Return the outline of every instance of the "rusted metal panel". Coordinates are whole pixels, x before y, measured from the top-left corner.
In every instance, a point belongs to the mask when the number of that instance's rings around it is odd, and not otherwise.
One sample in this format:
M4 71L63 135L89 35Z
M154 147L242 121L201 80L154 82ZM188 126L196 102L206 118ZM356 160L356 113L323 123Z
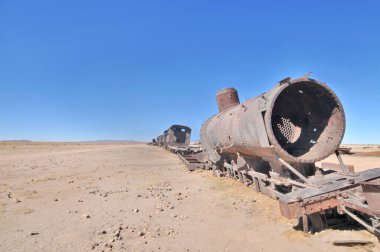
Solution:
M380 213L380 180L379 179L375 180L366 182L361 182L360 184L365 195L366 200L370 210L378 214Z
M350 198L349 194L345 193L345 192L359 187L360 184L368 184L366 181L372 180L380 177L380 168L369 170L360 173L353 181L340 175L334 174L327 175L324 184L321 182L322 187L318 188L305 188L285 195L279 199L280 209L282 215L288 218L296 218L300 217L304 214L308 215L317 212L323 211L323 210L336 208L339 204L339 198L343 196ZM380 201L380 194L375 190L370 190L369 201L366 194L368 205L361 204L351 200L344 200L343 203L349 207L367 214L374 215ZM374 210L367 208L373 202ZM355 198L360 196L357 195Z
M302 212L307 215L308 215L319 212L325 210L335 208L337 207L339 203L338 202L336 197L332 198L328 198L320 200L317 200L313 202L309 202L302 206Z
M329 193L340 192L360 186L361 182L369 181L380 177L380 168L374 168L376 169L367 170L360 173L356 177L352 178L347 176L340 175L335 173L325 175L323 179L319 180L316 182L322 186L318 188L307 188L293 192L289 194L284 195L280 200L286 203L295 202L299 201L300 198L305 199L314 197L318 196L322 196Z
M318 200L306 202L297 202L287 203L280 201L279 204L281 214L285 217L291 219L302 217L302 215L311 215L311 214L320 212L325 210L330 209L336 208L339 204L339 203L336 197L331 197L333 198L326 198Z
M372 215L380 218L380 214L378 211L374 212L373 210L369 208L368 204L364 204L360 202L350 199L342 199L341 204L344 205L344 206L357 211L363 213L367 214L371 216Z
M299 217L302 216L299 202L286 203L280 201L279 204L280 211L283 216L290 219L294 219Z
M202 157L196 154L178 154L178 156L182 162L186 165L187 168L191 171L198 169L202 169L206 168L207 164L207 162L202 161Z

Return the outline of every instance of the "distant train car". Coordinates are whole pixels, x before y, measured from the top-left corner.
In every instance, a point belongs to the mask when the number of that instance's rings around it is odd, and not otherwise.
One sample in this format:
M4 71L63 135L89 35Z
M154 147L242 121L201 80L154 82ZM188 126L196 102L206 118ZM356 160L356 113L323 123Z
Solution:
M165 130L162 136L162 146L167 146L167 140L168 130Z
M163 135L159 135L158 137L157 135L156 141L158 146L163 146Z
M168 146L175 147L184 147L189 145L190 144L191 132L191 128L183 125L172 125L169 129L165 130L163 134L158 136L155 141L156 141L156 145L167 148Z
M167 130L166 141L165 145L174 146L186 146L190 144L191 130L189 127L181 125L173 125Z

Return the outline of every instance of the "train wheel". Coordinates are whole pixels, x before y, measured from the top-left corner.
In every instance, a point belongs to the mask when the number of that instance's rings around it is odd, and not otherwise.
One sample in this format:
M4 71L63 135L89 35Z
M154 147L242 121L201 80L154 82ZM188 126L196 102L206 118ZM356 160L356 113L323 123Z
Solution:
M298 220L298 224L294 228L298 230L302 230L305 232L311 232L313 233L322 231L327 225L326 224L324 220L324 216L321 214L317 213L313 213L313 214L307 216L299 218Z
M325 227L325 225L324 220L322 215L318 213L315 213L308 216L308 217L310 225L310 231L314 232L318 232L322 231Z

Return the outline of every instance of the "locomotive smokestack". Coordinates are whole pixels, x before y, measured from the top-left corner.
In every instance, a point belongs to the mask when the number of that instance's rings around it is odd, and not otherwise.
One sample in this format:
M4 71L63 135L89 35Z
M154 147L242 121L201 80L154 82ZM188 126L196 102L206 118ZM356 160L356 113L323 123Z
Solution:
M241 104L240 103L237 91L235 88L225 88L217 92L216 98L218 106L219 112L221 112L227 109L235 106L239 104Z

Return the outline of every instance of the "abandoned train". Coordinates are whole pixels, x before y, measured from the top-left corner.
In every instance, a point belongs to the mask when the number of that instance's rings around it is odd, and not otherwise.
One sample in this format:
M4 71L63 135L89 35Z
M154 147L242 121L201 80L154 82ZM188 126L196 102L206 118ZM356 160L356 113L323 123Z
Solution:
M345 130L345 115L342 104L334 92L325 84L306 76L296 79L286 78L275 85L273 89L241 104L237 92L234 88L223 89L217 93L218 113L207 120L201 127L200 139L203 151L197 158L201 164L207 161L202 167L212 169L215 175L232 177L257 191L279 200L281 214L288 218L298 218L304 231L317 231L350 220L354 220L379 237L380 217L380 169L372 169L357 173L349 171L343 162L337 150L343 138ZM184 148L189 145L190 135L190 127L174 125L155 140L161 146L180 145ZM335 153L340 170L318 168L315 163ZM184 157L180 158L189 166L190 164ZM184 135L189 137L185 142Z
M188 146L190 143L191 134L191 130L189 127L182 125L172 125L169 129L165 130L162 135L159 135L155 140L154 138L153 143L156 143L157 145L165 147L170 146Z

